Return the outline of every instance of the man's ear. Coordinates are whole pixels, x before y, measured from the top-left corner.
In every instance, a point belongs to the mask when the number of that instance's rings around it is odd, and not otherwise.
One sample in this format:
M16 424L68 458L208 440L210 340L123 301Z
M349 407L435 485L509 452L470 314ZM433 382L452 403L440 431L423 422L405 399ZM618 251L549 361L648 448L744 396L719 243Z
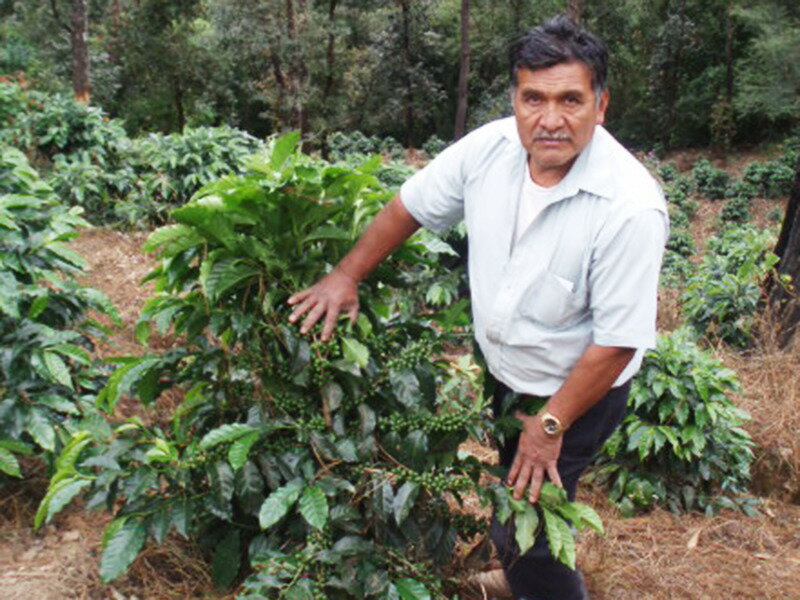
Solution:
M601 94L598 106L598 112L596 120L596 124L601 125L605 124L605 116L609 101L610 97L610 92L606 89Z

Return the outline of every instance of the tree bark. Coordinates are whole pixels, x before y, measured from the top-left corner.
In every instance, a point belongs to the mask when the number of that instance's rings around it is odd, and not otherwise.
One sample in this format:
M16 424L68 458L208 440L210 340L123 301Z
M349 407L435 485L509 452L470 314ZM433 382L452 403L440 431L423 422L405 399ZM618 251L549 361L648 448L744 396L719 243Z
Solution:
M470 10L470 0L461 0L461 13L460 17L461 23L460 65L457 95L457 106L454 129L454 140L458 140L465 134L468 103L468 83L470 64L469 16Z
M73 87L76 100L87 105L91 97L90 74L90 63L87 43L88 37L88 27L87 8L85 0L71 0L71 25L70 29L72 62L72 73Z
M734 23L732 13L733 7L729 6L726 13L726 43L725 47L726 65L726 98L729 103L733 103L734 89L734 64L733 51Z
M800 296L798 296L798 285L800 285L800 158L798 158L794 181L778 241L774 251L780 259L776 268L779 277L789 276L790 280L788 285L773 279L768 286L769 302L771 308L777 316L780 329L777 336L779 344L784 347L789 344L800 325Z
M324 97L327 98L332 93L334 84L335 50L335 37L334 33L335 19L335 13L338 0L329 0L328 9L328 23L330 28L327 39L326 62L327 71L324 86Z
M183 97L184 98L182 83L180 79L176 74L173 78L173 98L176 110L177 120L177 127L179 132L183 131L186 123L184 105Z
M567 15L576 23L580 23L584 7L584 3L583 0L568 0L567 2L566 11Z
M414 116L411 71L410 25L410 0L399 0L401 7L401 33L402 55L404 94L404 117L406 132L406 147L410 149L413 145Z

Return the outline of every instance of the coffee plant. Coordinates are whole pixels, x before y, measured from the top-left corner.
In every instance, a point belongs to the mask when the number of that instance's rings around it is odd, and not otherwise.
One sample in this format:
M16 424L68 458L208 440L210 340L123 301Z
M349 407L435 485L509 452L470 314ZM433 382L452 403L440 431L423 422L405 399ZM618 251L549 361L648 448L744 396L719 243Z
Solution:
M696 161L692 168L692 176L696 190L700 194L711 200L716 200L725 198L726 190L731 182L731 177L726 171L714 167L708 159L702 158Z
M736 375L696 344L689 330L683 329L659 337L656 349L647 353L641 370L633 379L629 401L629 414L603 448L600 466L591 476L609 486L611 498L626 515L660 505L676 512L699 510L711 513L721 508L739 507L750 515L754 510L754 502L746 497L754 446L750 436L742 427L749 416L734 405L731 395L741 392Z
M741 226L730 226L710 240L702 262L688 280L683 296L683 312L687 323L699 334L718 339L737 346L746 346L751 340L762 283L779 259L771 251L774 244L773 232L757 229L754 225L746 224Z
M347 252L372 216L392 196L369 170L335 167L296 152L297 135L288 135L274 142L270 153L250 159L246 175L225 178L202 188L189 203L173 212L174 224L154 231L145 248L159 253L161 263L149 276L159 293L146 304L135 332L144 343L154 329L172 332L182 343L164 353L122 358L96 402L111 415L120 398L132 396L151 408L166 389L182 398L161 421L155 415L115 422L112 429L78 432L58 460L58 468L37 515L37 526L47 521L78 492L83 492L89 508L105 507L116 515L105 534L100 574L107 582L124 572L149 538L159 544L171 530L211 548L215 582L227 586L253 565L243 589L258 598L420 598L443 595L452 582L445 570L458 536L473 536L487 524L453 508L470 492L490 503L492 494L477 485L484 466L458 448L470 433L479 437L488 423L474 370L462 360L443 359L442 337L431 325L430 316L407 317L409 280L417 284L416 274L439 264L445 242L415 237L361 285L362 313L355 324L342 325L339 339L322 343L314 329L306 338L288 323L287 297L325 274ZM576 515L597 525L587 510L556 505L552 515Z
M0 471L8 475L21 476L18 455L37 455L50 462L75 433L84 428L108 429L94 407L94 397L104 381L104 375L94 367L91 355L94 338L105 329L86 314L91 310L118 320L115 309L105 297L95 290L81 286L75 280L85 266L83 259L62 243L76 237L79 227L86 225L77 208L69 209L61 205L50 187L43 183L20 151L4 146L0 158Z
M720 214L720 219L726 223L745 223L751 219L749 199L739 196L727 200Z
M755 188L757 195L767 198L775 198L788 196L794 179L794 165L779 159L774 160L752 162L746 168L743 174L743 180Z
M363 160L373 155L380 155L391 160L401 160L405 155L405 150L401 144L391 137L367 136L359 131L347 132L337 132L330 133L326 138L330 159L334 161L346 161L355 157L358 160Z

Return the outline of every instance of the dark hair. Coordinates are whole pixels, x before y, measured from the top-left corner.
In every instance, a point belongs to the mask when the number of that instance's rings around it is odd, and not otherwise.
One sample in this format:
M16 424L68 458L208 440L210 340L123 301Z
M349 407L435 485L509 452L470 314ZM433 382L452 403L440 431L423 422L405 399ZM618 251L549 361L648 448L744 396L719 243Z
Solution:
M509 52L510 82L512 87L517 86L517 69L524 68L534 71L573 61L583 62L590 70L592 75L592 86L598 96L606 87L608 53L605 44L595 35L581 27L567 15L561 14L536 27L524 32L512 45Z

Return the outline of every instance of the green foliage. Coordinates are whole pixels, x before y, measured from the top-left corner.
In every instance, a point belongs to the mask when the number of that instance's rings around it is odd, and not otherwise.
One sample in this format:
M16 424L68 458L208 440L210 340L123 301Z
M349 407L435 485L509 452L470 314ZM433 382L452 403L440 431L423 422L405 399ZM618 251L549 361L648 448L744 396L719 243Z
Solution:
M257 568L245 586L255 594L292 596L314 590L328 598L388 597L392 590L437 591L443 582L430 569L448 560L458 534L475 532L478 521L450 513L444 495L457 500L476 486L482 467L474 458L459 455L458 447L470 431L479 432L485 418L481 401L475 401L473 369L438 358L443 351L428 322L404 319L408 281L403 275L438 265L440 250L418 238L408 243L362 287L362 313L355 326L344 326L338 339L324 343L288 325L287 296L316 280L343 256L371 217L393 194L380 185L368 164L359 171L332 166L296 152L297 134L274 140L270 153L252 158L244 175L225 178L202 188L189 203L172 212L176 223L154 231L145 248L159 253L160 264L149 276L159 293L146 304L135 332L145 342L152 328L173 333L182 343L166 353L122 358L97 401L110 414L121 396L135 396L149 407L164 389L181 390L183 399L165 422L125 421L111 431L86 433L93 441L54 477L42 514L52 514L64 498L53 504L59 480L81 488L90 507L108 507L117 517L106 534L100 575L107 581L123 572L147 538L159 543L172 530L212 548L215 578L220 585L234 581L242 564ZM469 374L471 379L454 379L455 374Z
M740 224L745 223L750 220L750 204L747 198L741 197L734 197L727 200L720 215L720 219L726 223L736 223Z
M331 160L338 161L364 160L373 155L378 154L394 160L401 159L405 156L405 150L396 140L390 137L380 137L376 135L367 136L359 131L347 132L336 131L328 135L326 140L329 150Z
M696 161L692 168L692 175L697 192L709 199L716 200L725 198L726 191L731 181L731 177L725 170L714 168L708 159L702 158Z
M628 515L660 504L675 512L702 510L712 514L717 509L738 506L749 513L753 507L752 501L744 497L749 483L753 443L750 436L742 427L748 416L734 405L730 395L740 392L736 375L696 344L687 329L659 337L657 348L647 353L641 370L632 382L628 416L604 446L601 465L593 476L610 487L610 498Z
M202 186L225 175L239 172L244 158L263 148L263 144L245 132L227 127L200 127L169 135L154 134L135 140L133 151L133 162L135 174L135 184L130 193L120 197L114 209L117 216L122 216L131 225L144 221L153 224L165 223L170 210L185 203Z
M37 454L49 459L60 450L73 433L85 427L105 428L94 409L93 397L103 380L102 374L94 368L90 353L93 348L92 337L100 332L101 326L86 316L92 310L118 320L115 309L105 297L95 290L80 286L73 278L84 269L83 258L62 243L76 237L78 227L85 225L78 208L67 209L58 203L51 188L41 181L22 153L3 146L0 161L0 470L10 475L21 475L15 455Z
M754 161L747 166L743 174L743 180L754 187L758 195L767 198L776 198L788 196L795 177L793 165L784 160L777 159L766 161Z
M718 339L737 346L746 346L751 340L756 310L761 293L761 284L779 259L770 251L774 244L774 236L771 232L759 230L755 226L747 225L725 228L720 235L710 240L701 265L689 279L683 297L683 312L687 323L699 334Z
M515 538L521 554L530 549L542 531L545 533L551 553L560 562L574 570L576 557L574 537L570 526L580 531L589 528L603 534L604 530L601 519L591 507L581 503L568 501L566 491L548 482L544 482L540 494L540 499L536 505L530 504L526 498L519 500L514 499L511 488L501 485L494 485L492 490L497 511L497 520L504 525L513 517L515 532Z

